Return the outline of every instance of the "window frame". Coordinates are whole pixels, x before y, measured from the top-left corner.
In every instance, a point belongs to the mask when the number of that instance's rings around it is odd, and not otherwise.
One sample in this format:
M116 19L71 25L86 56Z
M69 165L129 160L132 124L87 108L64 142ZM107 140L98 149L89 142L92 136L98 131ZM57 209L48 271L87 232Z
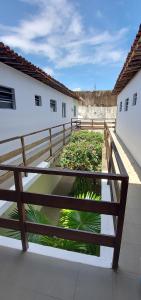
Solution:
M15 111L16 107L15 91L15 89L13 88L1 85L0 86L0 109L14 109ZM5 96L4 94L2 98L2 93L3 95L4 93L8 95L11 96L11 100L10 97L6 99L6 95Z
M122 112L123 105L122 101L120 101L119 106L119 112Z
M62 102L62 118L66 118L66 114L67 116L66 111L66 103L64 102Z
M138 96L137 92L133 94L133 99L132 106L136 106L137 104L137 100Z
M73 114L75 118L77 114L77 108L75 104L74 106L74 111L73 109L74 114Z
M36 94L35 97L35 106L39 107L42 106L42 97L41 96ZM38 100L37 98L38 96Z
M57 112L57 101L53 99L50 99L50 108L51 112ZM53 106L54 106L54 107L53 108Z
M125 100L125 104L124 111L128 111L129 107L129 98L126 98Z

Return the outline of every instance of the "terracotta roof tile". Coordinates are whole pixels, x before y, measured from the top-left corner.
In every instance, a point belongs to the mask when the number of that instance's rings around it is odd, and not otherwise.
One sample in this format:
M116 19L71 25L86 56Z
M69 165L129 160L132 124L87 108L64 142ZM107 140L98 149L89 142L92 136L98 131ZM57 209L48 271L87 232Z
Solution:
M19 55L7 46L4 43L0 42L0 62L1 62L13 68L22 72L31 77L36 79L41 82L57 90L66 95L76 99L79 100L80 100L76 93L70 90L64 85L55 79L38 67L37 67L33 64L21 56Z
M134 76L141 68L141 24L139 27L139 30L131 47L130 51L127 56L126 60L120 73L116 82L115 86L113 90L113 94L119 94L122 90Z

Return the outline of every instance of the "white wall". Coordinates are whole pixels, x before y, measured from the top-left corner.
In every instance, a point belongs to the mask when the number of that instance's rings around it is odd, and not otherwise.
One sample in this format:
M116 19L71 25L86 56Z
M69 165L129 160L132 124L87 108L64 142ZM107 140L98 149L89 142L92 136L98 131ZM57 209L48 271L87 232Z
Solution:
M16 110L10 109L0 109L0 139L10 137L16 135L21 135L28 132L35 131L41 129L61 123L70 121L71 117L73 117L73 107L74 103L77 104L77 100L65 95L54 89L28 76L0 62L0 85L8 87L8 86L15 89L16 105ZM50 99L57 100L57 112L50 112ZM67 106L67 118L62 118L62 102L66 102ZM40 95L42 98L42 106L40 107L35 106L35 95Z
M111 119L116 118L116 106L109 107L95 106L90 105L86 106L82 105L84 106L79 105L78 108L78 116L86 119L90 118L99 119L105 118L109 118Z
M33 78L2 63L0 63L0 85L13 88L15 89L16 110L12 109L0 109L0 140L24 134L67 122L69 122L74 115L73 108L75 104L77 107L77 100L65 95L58 91L40 82ZM57 101L57 112L51 112L50 107L50 99L53 99ZM35 106L35 95L40 95L42 98L42 106ZM62 102L66 102L66 118L62 118ZM0 153L9 152L6 151L7 145L1 145L0 149ZM16 144L14 141L12 146L12 143L8 145L8 150L14 149ZM31 142L34 140L34 136L31 136L29 142ZM38 138L36 135L36 139Z
M126 86L121 92L118 96L117 103L117 120L116 131L119 136L131 153L140 166L141 166L141 71L139 71L134 77ZM137 99L137 103L134 107L132 104L133 100L133 93L137 93L138 98ZM124 111L124 107L125 101L128 97L129 99L129 106L128 111ZM123 107L121 112L119 112L119 107L121 100L122 102Z

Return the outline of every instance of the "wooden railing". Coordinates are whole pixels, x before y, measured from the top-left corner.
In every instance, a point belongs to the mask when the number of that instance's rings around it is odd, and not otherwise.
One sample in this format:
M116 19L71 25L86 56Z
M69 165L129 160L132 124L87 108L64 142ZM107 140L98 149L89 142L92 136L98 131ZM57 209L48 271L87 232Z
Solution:
M21 136L18 136L3 140L0 141L0 145L8 144L7 145L8 148L10 144L13 141L21 145L20 147L16 146L16 149L15 149L4 154L0 156L0 163L8 163L9 159L13 164L15 159L16 165L21 166L26 166L32 164L32 163L45 155L46 157L44 158L48 159L56 155L56 154L66 143L72 131L72 130L76 128L76 124L72 121L70 122L64 123L59 125L32 132ZM11 173L9 172L3 172L5 173L0 176L0 183L2 183L6 180L11 177ZM34 136L35 140L31 143L27 143L26 139ZM40 134L46 135L44 137L40 138L38 138L39 133ZM40 145L41 149L38 148Z
M116 270L118 268L118 264L120 251L126 202L128 187L128 176L125 169L119 154L110 134L110 130L105 123L105 133L107 152L108 166L109 172L107 173L98 172L76 171L61 169L60 168L46 169L34 167L25 167L6 165L0 165L0 170L13 172L15 185L15 190L0 189L0 199L12 202L16 202L19 214L19 220L16 220L0 218L0 227L7 228L20 231L21 235L22 247L25 252L28 248L28 233L44 235L88 243L92 243L100 245L114 248L113 261L112 267ZM22 172L26 173L47 174L51 176L57 175L91 178L95 180L107 179L109 183L114 182L120 182L119 191L120 196L118 201L109 202L107 201L97 201L85 199L84 200L73 197L56 195L47 195L27 192L23 191ZM113 215L115 222L115 234L113 235L98 234L90 232L79 230L68 229L56 226L33 223L26 220L25 204L30 204L50 207L61 208L91 212L96 212L100 214ZM118 174L112 172L113 155L114 153L119 170ZM112 183L110 185L112 190L113 188Z
M104 130L105 123L108 123L108 126L111 128L115 128L115 119L90 119L72 118L73 125L75 122L77 127L77 128L82 129L88 129L90 128L96 130L96 129L98 130L102 129Z
M12 142L16 143L16 149L7 152L0 156L0 164L3 163L7 164L11 163L20 166L28 166L35 162L39 159L48 159L55 156L67 142L72 130L79 129L86 129L90 128L94 130L97 129L104 129L104 122L102 119L97 121L93 119L89 120L84 120L80 119L72 118L70 122L65 123L55 126L32 132L27 134L6 139L0 141L0 145L7 145L7 149ZM0 176L0 184L8 180L11 176L11 172L3 172ZM34 137L34 141L30 143L26 140L32 137ZM111 123L107 123L111 126L113 126L114 122L113 120ZM41 134L45 135L39 138L37 137ZM45 158L43 157L45 154Z

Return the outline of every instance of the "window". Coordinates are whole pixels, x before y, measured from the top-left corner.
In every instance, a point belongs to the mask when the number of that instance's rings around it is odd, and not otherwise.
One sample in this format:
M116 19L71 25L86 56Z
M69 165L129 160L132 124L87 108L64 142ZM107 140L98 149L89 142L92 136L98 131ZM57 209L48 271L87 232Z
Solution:
M128 111L129 102L129 98L128 97L125 101L125 111Z
M11 88L0 86L0 108L5 109L16 109L15 96L15 92L13 88Z
M122 102L120 102L119 109L120 113L122 110Z
M132 105L135 106L137 103L137 93L134 93L133 96L133 101Z
M50 100L50 106L51 112L57 112L57 104L56 100Z
M76 105L74 105L74 117L76 117Z
M66 116L66 103L62 103L62 117L65 118Z
M42 104L41 96L37 95L35 95L35 105L37 106L41 106Z

